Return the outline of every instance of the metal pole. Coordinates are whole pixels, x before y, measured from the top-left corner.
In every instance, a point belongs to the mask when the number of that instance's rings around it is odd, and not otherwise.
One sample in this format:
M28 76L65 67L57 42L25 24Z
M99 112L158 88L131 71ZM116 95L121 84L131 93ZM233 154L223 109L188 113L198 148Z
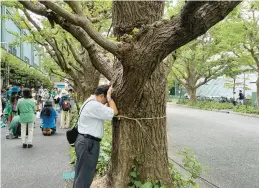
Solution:
M245 90L246 84L246 79L245 75L246 76L244 71L244 78L243 82L244 80L243 89L243 94L245 97L245 92L246 88Z

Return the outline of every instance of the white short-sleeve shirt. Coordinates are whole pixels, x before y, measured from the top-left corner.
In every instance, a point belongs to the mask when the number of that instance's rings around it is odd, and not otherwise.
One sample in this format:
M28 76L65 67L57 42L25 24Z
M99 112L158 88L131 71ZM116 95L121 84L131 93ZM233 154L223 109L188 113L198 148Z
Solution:
M104 131L104 120L112 120L112 119L114 115L114 111L112 108L108 107L97 101L96 102L95 96L92 96L84 102L80 111L81 113L78 122L78 132L81 134L88 134L90 135L101 139L103 137Z

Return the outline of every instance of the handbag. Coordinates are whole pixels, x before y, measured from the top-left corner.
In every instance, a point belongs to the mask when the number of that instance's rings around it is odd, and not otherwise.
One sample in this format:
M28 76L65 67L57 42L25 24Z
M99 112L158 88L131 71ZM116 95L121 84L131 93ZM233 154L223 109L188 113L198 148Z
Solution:
M92 100L90 100L86 102L80 112L78 117L76 126L73 126L75 127L69 129L66 133L67 141L68 139L69 144L74 144L76 140L79 133L78 130L78 121L80 117L82 111L86 104L90 101Z

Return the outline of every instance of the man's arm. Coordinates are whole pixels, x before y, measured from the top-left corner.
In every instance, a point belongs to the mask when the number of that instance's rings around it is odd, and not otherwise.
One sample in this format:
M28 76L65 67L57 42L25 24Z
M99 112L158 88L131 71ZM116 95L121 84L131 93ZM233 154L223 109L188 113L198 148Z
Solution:
M114 115L118 115L118 110L116 105L113 99L110 99L108 102L109 107L113 109L114 111Z
M118 114L118 110L116 105L114 101L111 97L112 89L112 85L107 92L107 100L109 107L113 109L114 111L114 115L117 115Z

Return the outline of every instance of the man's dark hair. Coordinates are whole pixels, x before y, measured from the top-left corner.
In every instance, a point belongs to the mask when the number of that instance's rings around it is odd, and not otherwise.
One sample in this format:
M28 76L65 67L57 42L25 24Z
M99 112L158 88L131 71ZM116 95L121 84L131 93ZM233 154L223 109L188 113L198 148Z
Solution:
M242 92L242 90L239 90L239 92Z
M26 98L30 98L31 94L31 92L29 88L24 88L23 91L23 97Z
M94 93L94 94L98 96L99 95L103 94L105 98L107 96L107 92L109 88L109 85L101 85L97 87Z

